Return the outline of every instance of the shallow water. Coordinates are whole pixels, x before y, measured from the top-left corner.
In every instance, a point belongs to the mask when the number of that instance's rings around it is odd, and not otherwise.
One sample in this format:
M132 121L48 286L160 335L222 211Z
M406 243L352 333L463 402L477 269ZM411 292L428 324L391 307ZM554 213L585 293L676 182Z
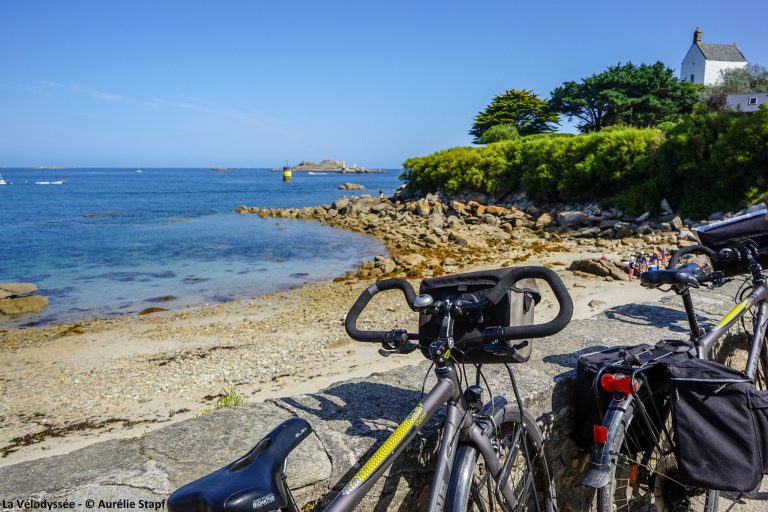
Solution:
M236 206L295 207L329 203L343 193L336 186L347 181L365 184L368 190L343 194L391 193L399 183L397 171L367 175L295 175L292 183L283 183L280 173L257 169L237 169L222 174L205 169L126 169L64 169L56 170L4 169L0 171L9 185L0 187L0 245L3 255L0 282L26 281L35 283L51 301L44 314L0 321L0 326L66 321L136 312L151 306L171 308L244 298L343 274L364 260L384 251L383 245L371 237L330 228L314 222L268 219L233 213ZM66 179L65 185L36 185L35 181L52 181Z

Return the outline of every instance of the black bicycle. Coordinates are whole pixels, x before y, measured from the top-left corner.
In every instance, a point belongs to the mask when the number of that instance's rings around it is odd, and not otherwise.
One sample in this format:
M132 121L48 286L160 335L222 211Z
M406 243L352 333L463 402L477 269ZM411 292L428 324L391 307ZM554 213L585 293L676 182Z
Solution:
M381 355L406 354L419 349L433 364L437 383L326 507L325 511L352 511L423 427L427 420L446 404L427 511L516 511L521 510L554 511L557 503L544 440L534 418L524 409L510 363L528 360L532 339L551 335L565 328L572 316L572 301L559 276L544 267L520 267L424 279L418 297L409 283L400 279L387 279L368 286L351 308L344 323L349 336L358 341L381 343ZM312 430L304 419L293 418L280 425L241 459L175 491L167 502L169 511L235 511L300 510L290 492L284 472L286 457ZM358 318L374 296L383 291L400 289L411 309L420 314L420 333L409 333L404 330L372 331L358 329ZM506 364L517 403L513 404L500 395L483 400L485 379L481 370L481 364ZM541 279L549 285L560 307L557 317L540 325L520 325L533 321L533 308L540 298L534 279ZM475 368L474 384L470 382L465 366Z
M676 292L682 298L690 330L689 341L663 341L653 346L620 347L611 354L605 351L580 357L582 377L593 371L596 403L608 397L602 423L594 426L592 463L583 483L596 489L594 508L600 511L627 510L686 511L693 510L716 511L724 495L715 489L733 491L728 496L734 503L757 485L762 477L760 465L761 441L768 433L753 427L752 404L767 399L763 390L768 389L768 350L766 346L766 330L768 326L768 286L760 263L767 255L753 239L743 238L721 243L718 250L702 245L695 245L676 252L670 260L670 269L643 273L641 279L642 285ZM714 287L740 272L748 273L735 298L737 304L708 333L703 330L696 316L689 290L705 285ZM716 343L738 322L751 329L748 359L743 373L709 361ZM706 271L694 261L677 268L680 259L692 254L703 254L710 258L716 270ZM742 408L737 421L723 420ZM743 420L746 434L738 433Z

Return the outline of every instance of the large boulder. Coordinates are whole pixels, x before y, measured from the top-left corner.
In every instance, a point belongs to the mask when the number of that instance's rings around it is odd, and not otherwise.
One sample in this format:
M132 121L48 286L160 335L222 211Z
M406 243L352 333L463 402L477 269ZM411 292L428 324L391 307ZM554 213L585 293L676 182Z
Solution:
M350 204L350 202L349 198L345 196L340 196L342 197L337 198L333 205L332 204L333 209L339 210L345 207Z
M582 272L600 277L610 277L617 280L627 280L627 277L623 269L609 260L597 259L592 259L574 260L568 270Z
M338 186L338 189L343 190L365 190L365 186L361 184L349 183L345 183L343 184Z
M552 216L548 213L542 213L537 219L535 223L535 228L545 228L551 225L553 221Z
M31 294L38 290L37 286L31 283L0 283L0 299L8 297Z
M674 230L678 230L678 231L684 228L684 223L682 219L678 216L676 216L670 222L671 226Z
M397 262L401 265L407 268L415 267L423 264L427 259L418 254L413 253L411 254L407 254L396 257Z
M422 199L416 202L416 210L418 214L422 217L428 217L430 213L430 204L426 199Z
M45 309L48 305L48 299L47 297L35 295L15 298L8 298L0 299L0 314L9 315L17 315L37 313Z
M590 216L580 211L565 211L557 213L557 221L560 226L571 227L580 225L589 224L591 220Z

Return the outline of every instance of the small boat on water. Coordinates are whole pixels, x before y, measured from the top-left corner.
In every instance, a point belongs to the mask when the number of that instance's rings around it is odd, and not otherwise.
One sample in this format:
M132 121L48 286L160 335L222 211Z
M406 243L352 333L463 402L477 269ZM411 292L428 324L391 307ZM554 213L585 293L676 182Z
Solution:
M136 173L141 173L144 172L140 169L138 169L137 168Z
M3 179L2 175L0 175L0 185L7 185L7 182Z
M65 180L61 179L58 179L58 175L55 171L59 167L40 167L40 171L50 170L54 170L54 180L48 180L44 179L39 181L35 181L35 184L40 185L61 185L65 184Z

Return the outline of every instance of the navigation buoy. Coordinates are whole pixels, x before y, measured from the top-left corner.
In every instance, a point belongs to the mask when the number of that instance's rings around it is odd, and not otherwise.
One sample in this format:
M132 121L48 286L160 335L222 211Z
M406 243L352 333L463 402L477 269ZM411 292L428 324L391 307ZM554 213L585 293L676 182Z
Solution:
M292 172L290 168L284 166L283 171L283 181L286 182L290 182L292 178Z

